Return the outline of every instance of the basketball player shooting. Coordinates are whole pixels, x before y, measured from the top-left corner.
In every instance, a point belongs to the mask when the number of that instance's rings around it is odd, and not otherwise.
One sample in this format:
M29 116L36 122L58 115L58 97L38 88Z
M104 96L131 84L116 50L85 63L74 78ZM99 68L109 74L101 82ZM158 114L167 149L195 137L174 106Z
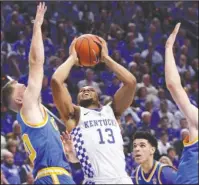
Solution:
M176 66L174 57L173 52L173 45L175 41L176 37L177 34L180 27L180 23L178 23L166 42L165 61L165 66L166 84L168 89L177 105L184 115L188 121L189 137L187 138L183 141L184 145L184 147L177 174L176 184L198 184L198 108L191 104L189 99L186 93L181 84L181 80Z
M78 64L78 57L75 49L76 39L72 42L69 50L70 56L55 72L52 77L51 84L54 101L62 119L65 123L67 129L71 134L76 155L71 162L76 162L74 158L79 161L84 172L84 184L107 184L105 183L114 184L132 184L132 180L127 174L125 170L125 159L123 151L123 141L120 128L117 120L125 110L127 108L131 105L135 93L136 85L136 79L130 72L116 62L108 55L108 51L106 43L103 39L98 37L100 39L102 48L101 53L101 59L117 76L119 80L123 82L123 86L115 93L112 103L102 106L100 103L98 95L96 91L93 87L87 86L80 89L77 98L78 105L74 105L68 90L64 84L64 81L68 78L71 68L76 64Z
M69 172L70 171L70 167L66 158L60 137L58 129L54 121L47 112L41 102L41 97L40 95L41 91L44 72L43 68L44 62L44 47L43 43L41 27L43 23L45 13L47 9L44 3L40 3L37 7L36 17L35 18L33 28L33 33L30 50L29 57L29 72L28 83L27 87L23 84L21 84L16 81L11 81L6 84L2 90L2 96L3 104L8 108L17 113L17 119L21 127L22 131L22 137L25 149L28 154L31 161L34 165L33 174L35 179L34 184L75 184Z

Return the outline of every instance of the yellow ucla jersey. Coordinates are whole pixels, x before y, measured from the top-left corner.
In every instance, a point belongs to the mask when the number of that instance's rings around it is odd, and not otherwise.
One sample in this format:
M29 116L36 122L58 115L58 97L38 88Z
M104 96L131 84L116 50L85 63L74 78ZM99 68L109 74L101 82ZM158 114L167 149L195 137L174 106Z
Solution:
M20 112L17 115L17 119L20 125L21 125L22 133L22 137L25 148L28 154L31 161L34 165L33 174L35 178L36 176L38 171L41 169L49 167L60 167L65 169L69 171L71 171L68 162L64 153L62 142L60 138L60 134L57 126L53 118L49 116L45 109L45 118L43 122L36 124L28 123Z
M178 169L176 181L176 184L198 184L198 138L194 139L196 140L192 142L188 142L189 140L188 136L183 142L184 143L184 147L180 161L180 163Z

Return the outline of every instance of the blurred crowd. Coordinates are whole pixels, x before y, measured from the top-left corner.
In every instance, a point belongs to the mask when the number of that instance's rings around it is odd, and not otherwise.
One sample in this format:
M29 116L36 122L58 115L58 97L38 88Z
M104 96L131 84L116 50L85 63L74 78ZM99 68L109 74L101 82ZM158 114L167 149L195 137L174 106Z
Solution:
M124 143L124 149L126 160L126 170L130 175L137 165L134 161L131 153L132 149L132 137L136 130L147 130L156 136L158 140L158 149L155 156L157 160L161 160L164 163L171 164L177 168L183 147L182 140L188 135L187 125L187 121L173 101L165 86L164 67L164 48L166 40L174 27L175 23L179 21L182 23L175 44L174 53L179 73L180 73L182 84L186 91L191 101L191 103L198 107L198 31L198 2L193 2L189 1L185 2L164 2L122 1L111 2L99 1L82 2L74 1L47 1L46 3L48 8L42 29L45 52L45 74L41 93L43 104L57 116L59 115L54 105L50 85L51 76L59 65L63 63L68 57L68 49L74 37L87 33L95 34L104 38L108 44L109 54L114 60L128 69L137 79L137 88L135 97L132 105L124 113L121 118L121 126ZM6 74L22 83L27 84L28 74L28 56L32 34L32 21L35 16L37 1L18 2L4 1L1 4L1 78L2 86L6 81ZM16 115L1 105L1 184L33 184L32 165L28 159L23 146L20 133L21 129L16 120ZM76 103L76 96L79 88L83 86L88 85L95 87L100 95L101 104L105 104L111 100L113 95L121 85L121 83L114 74L102 63L92 68L87 68L73 67L69 78L66 82L74 103ZM78 183L82 181L83 175L81 170L73 170L73 174L74 180Z

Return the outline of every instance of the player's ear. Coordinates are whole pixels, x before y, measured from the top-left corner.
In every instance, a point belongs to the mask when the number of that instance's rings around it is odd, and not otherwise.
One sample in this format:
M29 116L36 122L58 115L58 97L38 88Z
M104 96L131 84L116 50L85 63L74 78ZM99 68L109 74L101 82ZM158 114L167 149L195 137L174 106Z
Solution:
M153 147L151 149L151 154L154 154L156 149L157 148Z

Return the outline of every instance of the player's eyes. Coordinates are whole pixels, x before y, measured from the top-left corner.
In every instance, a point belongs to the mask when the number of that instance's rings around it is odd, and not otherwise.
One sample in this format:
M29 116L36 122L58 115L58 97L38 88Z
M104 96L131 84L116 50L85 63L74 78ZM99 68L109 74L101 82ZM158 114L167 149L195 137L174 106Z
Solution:
M142 148L146 146L145 145L141 145Z

